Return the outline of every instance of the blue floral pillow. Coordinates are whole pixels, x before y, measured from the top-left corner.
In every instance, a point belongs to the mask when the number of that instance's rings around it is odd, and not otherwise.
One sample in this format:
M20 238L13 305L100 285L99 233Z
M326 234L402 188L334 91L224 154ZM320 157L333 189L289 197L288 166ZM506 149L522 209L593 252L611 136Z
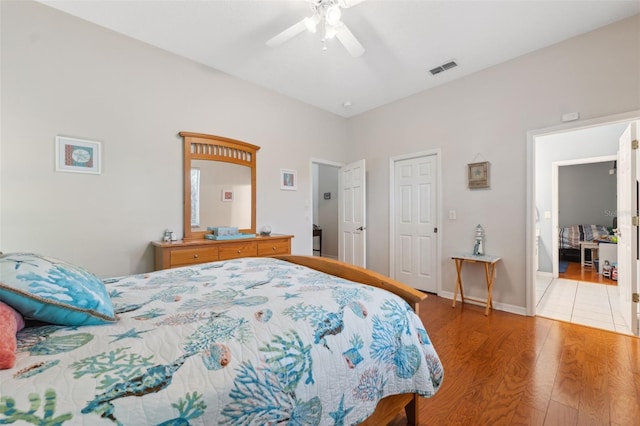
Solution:
M81 268L57 259L28 253L11 253L0 256L0 300L11 306L25 317L59 325L82 325L99 324L116 321L111 300L102 281L92 274Z

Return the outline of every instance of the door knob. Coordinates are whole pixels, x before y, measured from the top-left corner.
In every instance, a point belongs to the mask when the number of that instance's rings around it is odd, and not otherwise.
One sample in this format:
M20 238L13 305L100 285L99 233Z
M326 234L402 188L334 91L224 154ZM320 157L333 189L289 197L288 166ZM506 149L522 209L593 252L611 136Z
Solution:
M362 226L360 226L360 227L355 230L357 231L363 231L365 228Z

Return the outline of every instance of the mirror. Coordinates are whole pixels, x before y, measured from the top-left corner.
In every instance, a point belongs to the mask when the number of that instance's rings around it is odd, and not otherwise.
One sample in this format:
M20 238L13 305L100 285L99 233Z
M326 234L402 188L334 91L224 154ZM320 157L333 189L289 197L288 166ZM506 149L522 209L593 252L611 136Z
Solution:
M256 225L255 203L256 197L256 153L261 147L243 142L217 136L185 132L179 132L183 138L184 148L184 240L202 239L207 232L207 227L216 226L234 226L246 233L255 233Z

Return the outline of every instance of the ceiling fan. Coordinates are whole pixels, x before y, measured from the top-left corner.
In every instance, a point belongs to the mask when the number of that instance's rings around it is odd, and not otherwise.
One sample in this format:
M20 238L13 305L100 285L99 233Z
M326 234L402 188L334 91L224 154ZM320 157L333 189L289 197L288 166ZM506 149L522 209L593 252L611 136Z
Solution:
M272 47L277 47L306 30L316 34L319 26L321 31L324 31L323 42L327 39L337 38L351 55L356 58L364 53L365 49L345 24L341 20L342 9L350 8L360 3L365 0L308 0L313 14L305 18L283 31L266 42L267 46ZM323 50L328 49L324 45Z

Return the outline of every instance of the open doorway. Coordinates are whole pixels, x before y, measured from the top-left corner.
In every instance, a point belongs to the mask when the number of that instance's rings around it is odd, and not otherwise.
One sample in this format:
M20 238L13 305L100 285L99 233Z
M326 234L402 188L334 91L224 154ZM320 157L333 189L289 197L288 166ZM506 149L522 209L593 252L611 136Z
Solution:
M561 209L558 205L558 184L557 178L562 167L574 164L587 163L594 158L604 161L607 174L613 166L619 147L619 138L630 121L637 119L639 112L595 120L589 122L568 124L554 128L529 133L528 216L527 224L528 248L529 255L527 281L528 290L527 311L530 315L539 314L540 303L551 283L560 283L559 287L567 287L553 294L545 294L556 298L549 304L558 314L553 318L627 333L620 318L615 318L617 303L613 298L617 296L617 289L600 294L591 291L591 287L576 280L570 282L558 281L559 265L559 237ZM591 219L586 222L600 222L604 226L612 227L616 209L615 204L610 207L602 207L597 220ZM589 304L578 307L581 289L588 289ZM600 307L608 312L610 327L599 323L604 319L603 313L597 311ZM590 194L591 199L598 196L598 190ZM588 315L592 318L581 318Z
M616 251L614 230L616 226L617 186L616 164L618 147L616 143L614 155L592 158L582 158L552 163L552 229L558 230L558 238L552 239L553 271L553 278L575 279L579 281L615 285L610 273L612 265L617 262L616 256L610 254ZM618 139L618 126L605 129L606 133L602 138L602 144L608 144L611 138ZM600 267L600 260L604 260L606 268Z
M313 255L338 259L339 212L339 183L340 165L338 164L319 160L314 160L311 165L312 169L312 230L312 245Z

